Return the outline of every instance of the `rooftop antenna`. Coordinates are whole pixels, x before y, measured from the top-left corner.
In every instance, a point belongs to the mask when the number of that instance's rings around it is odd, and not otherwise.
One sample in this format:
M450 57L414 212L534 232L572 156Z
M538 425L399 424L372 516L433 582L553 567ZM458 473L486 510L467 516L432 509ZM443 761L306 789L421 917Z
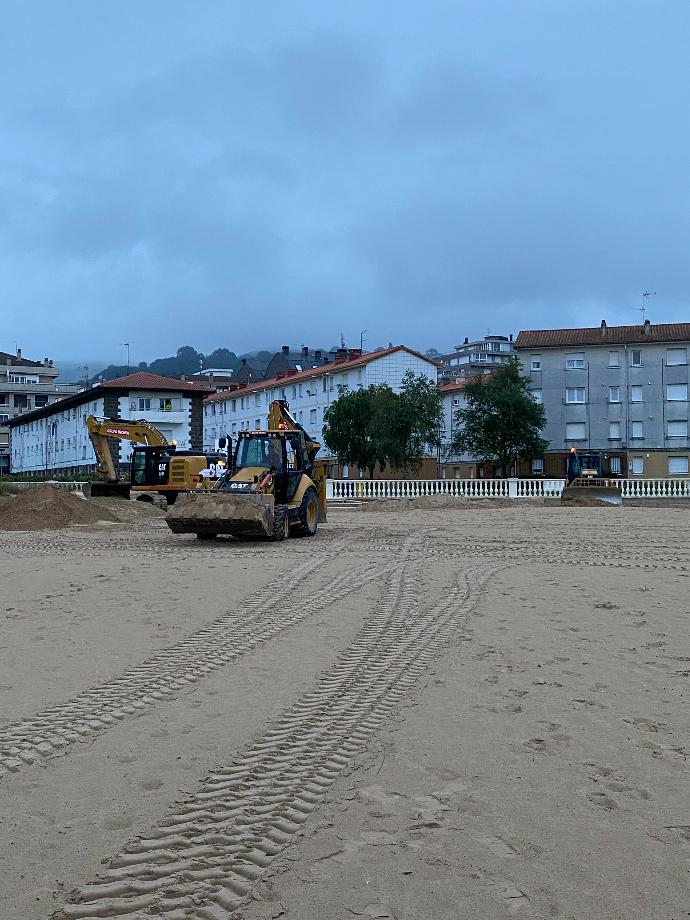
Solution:
M343 348L345 347L345 342L343 333L341 331L340 336L340 347Z
M642 315L643 324L645 320L646 306L646 299L650 296L656 295L656 292L648 290L642 291L642 307L638 308Z

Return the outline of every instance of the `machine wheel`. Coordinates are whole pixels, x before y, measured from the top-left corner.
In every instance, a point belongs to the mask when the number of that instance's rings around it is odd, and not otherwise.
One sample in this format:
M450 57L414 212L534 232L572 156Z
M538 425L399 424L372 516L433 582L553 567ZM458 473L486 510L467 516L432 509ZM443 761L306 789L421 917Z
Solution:
M202 540L212 540L216 539L217 535L216 533L202 532L197 534L197 539Z
M310 537L315 535L317 530L319 514L317 494L313 488L309 488L303 497L298 513L299 523L294 532L299 536Z
M276 506L274 510L273 527L271 538L274 541L281 541L289 537L289 522L287 508L283 506Z

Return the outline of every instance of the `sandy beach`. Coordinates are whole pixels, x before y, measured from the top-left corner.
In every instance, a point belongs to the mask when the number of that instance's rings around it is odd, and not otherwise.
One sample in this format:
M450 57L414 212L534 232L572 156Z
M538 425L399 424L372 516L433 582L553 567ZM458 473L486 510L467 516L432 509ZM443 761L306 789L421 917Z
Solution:
M3 601L0 626L0 914L2 920L130 918L293 920L562 918L566 920L679 920L689 913L690 812L688 687L690 679L690 518L685 507L567 508L515 505L379 511L335 508L316 537L279 543L203 541L172 535L156 513L53 530L0 531Z

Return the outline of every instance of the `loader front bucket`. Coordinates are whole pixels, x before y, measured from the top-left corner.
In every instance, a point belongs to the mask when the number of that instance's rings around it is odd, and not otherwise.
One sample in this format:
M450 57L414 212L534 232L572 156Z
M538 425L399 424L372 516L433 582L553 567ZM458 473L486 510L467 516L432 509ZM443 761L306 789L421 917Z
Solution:
M561 496L561 505L579 505L586 506L609 505L616 506L622 504L622 493L615 480L577 478L570 485L565 487Z
M82 487L82 492L86 498L105 497L113 497L126 499L130 499L130 483L126 482L93 481L84 483Z
M195 492L181 493L175 503L167 513L165 520L171 530L175 533L194 533L203 537L210 537L220 534L227 534L235 536L270 536L272 532L274 513L274 496L264 494L251 494L237 495L222 491L211 490L207 492Z

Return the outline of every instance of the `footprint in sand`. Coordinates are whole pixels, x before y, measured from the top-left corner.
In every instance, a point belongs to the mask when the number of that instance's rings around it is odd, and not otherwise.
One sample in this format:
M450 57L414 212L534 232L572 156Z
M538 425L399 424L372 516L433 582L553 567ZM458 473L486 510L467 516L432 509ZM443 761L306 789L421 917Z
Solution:
M601 792L594 792L587 795L588 800L594 804L606 810L610 811L617 810L619 807L615 800L613 799L605 793Z
M146 791L154 791L160 788L164 785L163 781L157 778L153 777L148 777L140 780L139 784L142 789Z
M106 829L111 830L122 830L127 829L132 826L133 821L132 818L123 815L107 818L102 822L101 826Z

